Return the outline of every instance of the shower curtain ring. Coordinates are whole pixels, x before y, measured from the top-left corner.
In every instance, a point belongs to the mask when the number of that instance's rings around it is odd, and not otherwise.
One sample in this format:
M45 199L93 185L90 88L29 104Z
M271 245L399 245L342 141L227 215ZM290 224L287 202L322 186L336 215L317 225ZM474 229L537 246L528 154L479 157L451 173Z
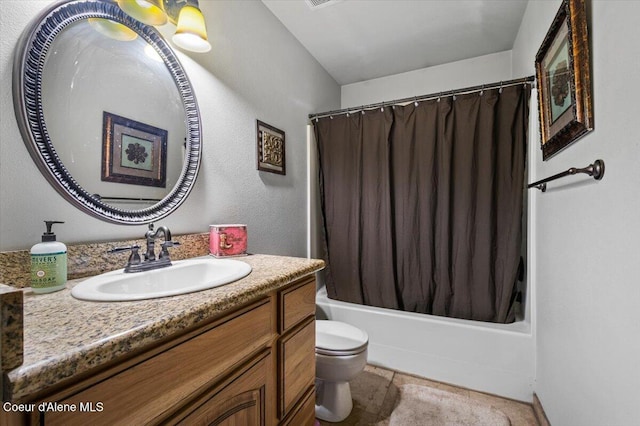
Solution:
M503 83L504 82L500 81L500 86L499 91L500 95L503 91Z
M481 88L481 90L479 94L481 96L483 96L484 90L484 83Z
M417 107L418 107L418 104L417 97L418 96L414 97L414 106Z

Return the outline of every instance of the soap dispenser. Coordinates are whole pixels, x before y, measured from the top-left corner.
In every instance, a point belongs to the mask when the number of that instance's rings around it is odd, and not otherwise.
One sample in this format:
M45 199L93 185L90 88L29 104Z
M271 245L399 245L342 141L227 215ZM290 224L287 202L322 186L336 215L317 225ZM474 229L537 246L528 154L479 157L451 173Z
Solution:
M56 236L52 231L52 225L58 223L65 223L58 221L45 221L46 227L46 231L42 236L42 242L34 245L31 249L30 253L31 257L31 287L35 293L48 293L64 289L67 281L67 248L65 244L56 241Z

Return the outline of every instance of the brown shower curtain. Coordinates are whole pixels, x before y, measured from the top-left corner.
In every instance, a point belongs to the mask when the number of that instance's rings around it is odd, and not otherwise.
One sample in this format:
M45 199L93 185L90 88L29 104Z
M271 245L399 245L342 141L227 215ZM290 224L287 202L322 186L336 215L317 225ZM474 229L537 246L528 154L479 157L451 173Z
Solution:
M400 106L319 119L315 124L320 166L320 188L328 262L326 281L329 297L354 303L452 317L504 323L514 321L512 308L520 256L526 137L530 86L519 85L476 93Z

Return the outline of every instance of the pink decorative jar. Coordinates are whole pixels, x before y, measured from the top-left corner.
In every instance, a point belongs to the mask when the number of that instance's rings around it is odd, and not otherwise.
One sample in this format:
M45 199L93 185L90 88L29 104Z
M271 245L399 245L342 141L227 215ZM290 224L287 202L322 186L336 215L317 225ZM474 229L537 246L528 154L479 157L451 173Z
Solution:
M238 256L242 256L247 254L247 228L245 224L223 224L219 225L210 225L210 254L217 257Z

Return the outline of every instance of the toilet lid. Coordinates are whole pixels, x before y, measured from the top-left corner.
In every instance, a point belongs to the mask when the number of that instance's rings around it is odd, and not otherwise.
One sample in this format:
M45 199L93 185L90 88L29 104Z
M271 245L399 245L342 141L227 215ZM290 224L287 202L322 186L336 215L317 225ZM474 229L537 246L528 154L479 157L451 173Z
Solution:
M366 332L360 329L345 323L331 320L316 320L316 353L327 355L350 355L359 353L366 349L368 342L368 336Z

